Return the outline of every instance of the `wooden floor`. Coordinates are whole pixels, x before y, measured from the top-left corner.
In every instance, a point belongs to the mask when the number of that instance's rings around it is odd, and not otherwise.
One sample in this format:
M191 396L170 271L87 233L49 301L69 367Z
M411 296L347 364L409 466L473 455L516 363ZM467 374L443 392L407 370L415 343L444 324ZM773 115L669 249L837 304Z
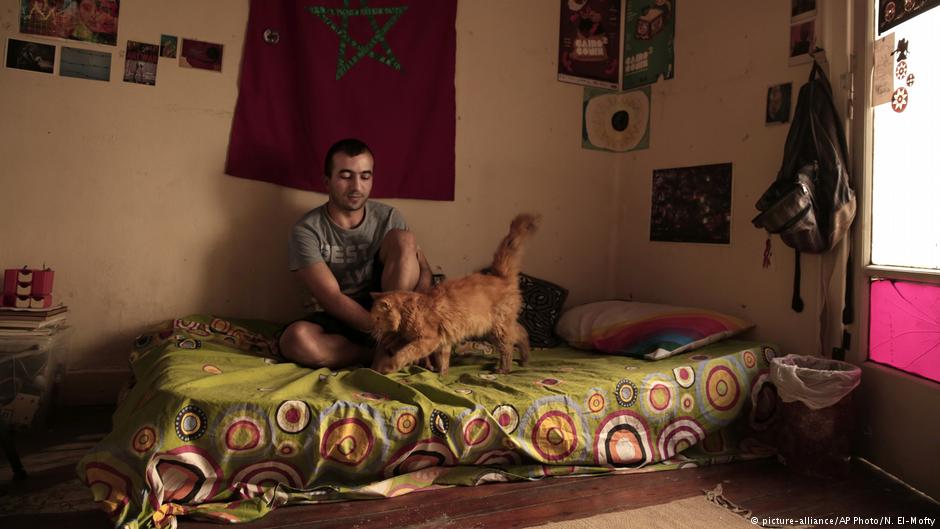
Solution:
M702 494L721 483L726 498L758 517L799 518L805 516L828 519L835 516L889 518L898 526L897 517L921 517L940 518L940 506L861 463L856 463L847 477L833 480L820 480L803 477L770 459L693 469L633 475L549 479L532 482L494 484L476 487L458 487L406 495L398 498L282 508L247 526L253 529L269 528L372 529L392 527L403 528L499 529L518 528L665 503ZM0 494L12 495L35 494L75 477L74 467L83 450L74 449L108 431L110 409L90 408L61 412L50 419L50 428L40 434L17 436L17 443L22 454L35 465L37 459L52 462L31 473L26 481L11 482L9 468L0 467ZM104 515L94 510L63 514L31 514L0 512L0 528L111 528ZM179 529L205 529L214 525L183 520ZM869 526L865 524L841 524L837 527Z

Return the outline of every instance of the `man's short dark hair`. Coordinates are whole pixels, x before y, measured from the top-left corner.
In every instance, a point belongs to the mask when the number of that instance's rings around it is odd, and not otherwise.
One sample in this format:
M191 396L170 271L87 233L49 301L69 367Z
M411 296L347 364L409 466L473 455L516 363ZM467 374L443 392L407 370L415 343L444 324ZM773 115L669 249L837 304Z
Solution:
M324 165L325 176L330 177L333 169L333 158L335 154L342 153L348 156L353 157L366 153L372 155L372 151L363 141L353 138L347 138L339 141L331 146L326 155Z

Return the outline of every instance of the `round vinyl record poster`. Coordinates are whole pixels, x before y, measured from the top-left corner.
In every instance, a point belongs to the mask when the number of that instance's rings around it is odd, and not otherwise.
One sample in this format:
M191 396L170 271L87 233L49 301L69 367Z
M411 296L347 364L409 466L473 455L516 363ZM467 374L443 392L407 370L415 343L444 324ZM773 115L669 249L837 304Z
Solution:
M650 94L648 86L634 91L616 93L585 87L584 99L582 147L620 152L649 148L649 138Z

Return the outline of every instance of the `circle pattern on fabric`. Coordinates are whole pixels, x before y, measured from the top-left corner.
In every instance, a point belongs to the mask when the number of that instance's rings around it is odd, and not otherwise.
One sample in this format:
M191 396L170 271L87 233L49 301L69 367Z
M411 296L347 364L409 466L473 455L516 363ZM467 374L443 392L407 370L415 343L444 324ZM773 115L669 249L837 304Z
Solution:
M142 454L152 449L156 442L157 436L155 428L151 425L146 425L139 428L132 438L132 447L135 452Z
M278 456L288 458L296 456L300 453L300 446L297 442L290 440L282 440L277 444L276 451Z
M210 323L210 331L221 334L226 334L230 332L232 328L231 322L218 318L214 318Z
M755 355L751 350L747 350L742 353L742 358L744 366L749 369L755 368L757 364L757 360Z
M207 418L205 412L195 405L188 405L181 410L177 415L175 421L175 427L177 435L180 439L186 442L192 441L201 437L205 432L207 428Z
M532 429L531 437L532 445L540 457L549 462L560 461L572 454L578 445L578 434L575 423L567 413L559 410L552 410L544 413L539 417Z
M628 407L633 405L637 397L637 388L635 384L628 379L621 379L616 386L616 398L621 407Z
M389 400L387 396L382 394L370 392L358 392L354 395L358 398L363 400L380 401Z
M227 450L241 452L252 451L264 445L266 437L264 427L258 423L255 419L247 416L242 416L233 419L225 430L224 437L224 443Z
M685 413L692 413L695 407L695 400L692 394L688 393L684 393L679 397L680 409Z
M287 433L298 433L304 429L310 423L310 412L309 407L304 401L296 400L289 400L281 403L278 408L276 414L276 421L280 429Z
M666 414L675 408L677 391L676 384L664 374L655 373L646 377L642 383L642 387L647 388L642 396L641 406L648 416Z
M200 340L191 338L185 338L177 342L177 346L182 349L192 350L200 348L202 344Z
M237 490L245 497L255 497L263 495L267 491L280 484L295 488L301 488L303 483L300 473L294 466L283 462L275 461L264 461L244 466L233 474L229 488Z
M562 384L562 381L556 378L548 377L535 382L536 384L547 387L553 387Z
M202 503L217 493L223 481L223 474L221 469L213 460L207 451L194 446L184 446L156 455L149 463L146 470L146 477L151 491L162 491L162 494L151 494L151 505L156 509L166 503Z
M594 440L594 459L597 464L636 468L643 466L653 460L652 445L649 429L645 419L641 415L629 410L621 410L608 415L602 420L595 433Z
M430 416L429 423L430 428L433 434L439 437L445 437L448 431L450 421L446 414L438 410L433 410Z
M396 421L396 429L400 434L405 435L409 434L414 431L418 423L416 416L410 412L403 412L398 417Z
M344 418L331 423L324 432L321 444L320 451L322 457L347 466L359 466L372 452L375 441L370 427L364 420L357 418Z
M522 460L520 455L516 452L512 450L507 450L495 449L482 453L473 464L479 466L505 466L521 464Z
M670 459L677 454L705 439L706 433L704 429L697 421L690 417L680 417L673 420L663 428L659 435L657 446L661 460Z
M150 344L153 338L151 334L142 335L137 337L135 341L135 347L139 349L144 348Z
M95 461L87 464L84 469L84 484L93 490L94 497L98 499L98 506L102 508L110 515L117 514L129 501L132 485L129 476L119 471L109 464Z
M762 352L767 363L770 364L772 360L776 357L776 352L773 348L765 345L762 349Z
M491 429L490 423L481 417L476 417L466 422L463 431L463 437L464 441L467 446L475 446L483 444L490 439Z
M450 449L443 441L433 437L421 440L404 448L391 457L383 472L386 477L405 474L436 466L452 466L456 464L457 458Z
M685 365L687 366L680 366L673 369L673 373L676 381L681 388L690 388L695 382L695 373L693 367Z
M519 424L519 416L517 411L511 404L501 404L494 409L492 414L503 431L511 435L517 428Z
M606 406L606 401L603 394L596 390L587 398L587 408L593 413L598 413L604 410Z
M728 366L718 365L709 370L706 376L706 381L705 385L708 404L720 411L727 411L732 409L738 404L741 399L741 389L736 375Z

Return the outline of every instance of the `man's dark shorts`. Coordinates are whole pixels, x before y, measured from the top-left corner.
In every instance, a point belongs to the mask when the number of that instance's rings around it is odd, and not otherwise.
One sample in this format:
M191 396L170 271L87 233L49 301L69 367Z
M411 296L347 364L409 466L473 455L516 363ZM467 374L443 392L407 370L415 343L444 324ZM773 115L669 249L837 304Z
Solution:
M374 347L376 343L371 334L361 331L350 326L341 320L325 312L315 312L295 321L306 321L321 326L326 334L336 334L344 336L352 342L356 344L370 348Z

